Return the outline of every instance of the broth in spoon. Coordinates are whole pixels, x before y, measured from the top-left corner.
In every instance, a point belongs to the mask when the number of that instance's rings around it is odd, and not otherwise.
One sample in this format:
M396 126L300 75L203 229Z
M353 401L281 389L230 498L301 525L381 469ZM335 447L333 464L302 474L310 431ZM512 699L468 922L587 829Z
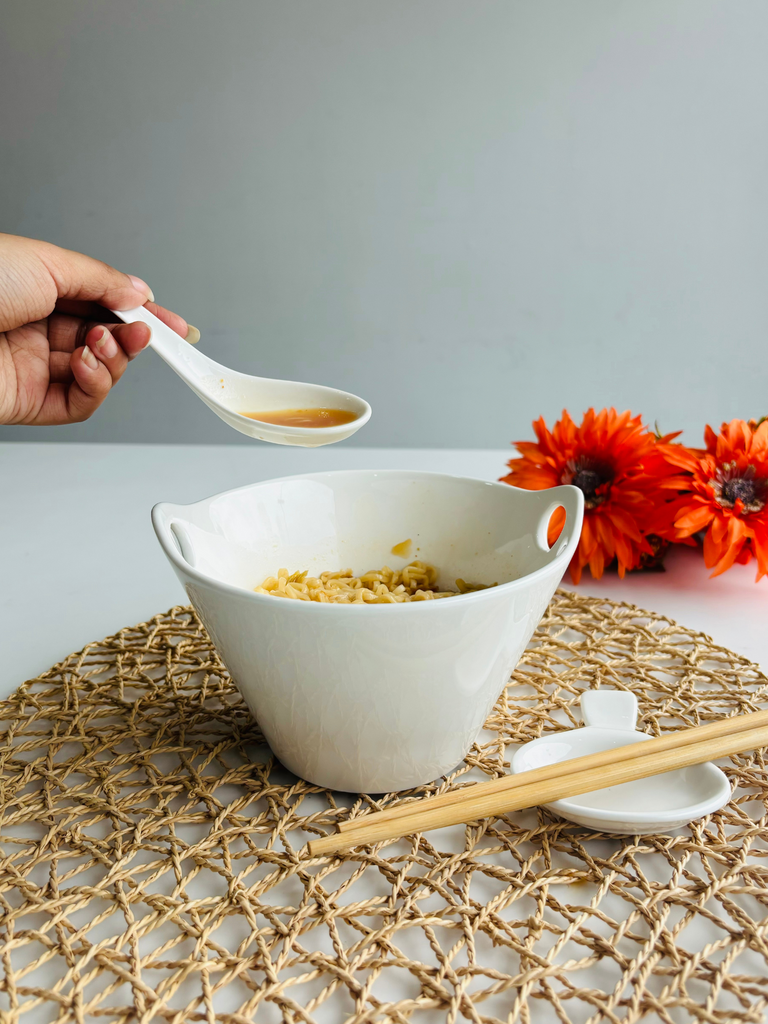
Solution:
M317 428L330 427L349 424L358 418L356 413L345 410L330 408L305 408L303 409L286 409L261 412L241 412L245 416L263 422L281 426L309 428Z

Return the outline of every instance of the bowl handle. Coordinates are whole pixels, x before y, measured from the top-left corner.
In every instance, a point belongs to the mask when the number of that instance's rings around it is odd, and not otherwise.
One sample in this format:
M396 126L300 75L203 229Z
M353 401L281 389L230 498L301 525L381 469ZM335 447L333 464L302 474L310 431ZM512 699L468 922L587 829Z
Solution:
M536 532L536 542L540 549L550 555L547 564L562 557L565 562L569 562L576 550L580 538L583 518L584 500L583 492L578 488L571 485L563 485L542 491L535 492L544 505ZM565 524L559 537L552 547L548 545L547 536L550 519L555 510L562 507L566 515Z
M182 561L192 568L196 563L196 555L191 539L183 521L175 517L173 513L173 507L165 503L160 503L152 508L152 523L158 539L166 555L173 564Z
M172 520L169 528L175 542L182 557L191 567L195 566L196 560L195 551L188 534L183 524L178 520Z

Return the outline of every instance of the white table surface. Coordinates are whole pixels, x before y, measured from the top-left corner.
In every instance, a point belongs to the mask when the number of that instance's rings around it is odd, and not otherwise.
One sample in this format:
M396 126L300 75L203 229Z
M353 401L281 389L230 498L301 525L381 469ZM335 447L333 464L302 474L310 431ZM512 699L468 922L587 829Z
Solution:
M312 450L261 445L197 446L0 443L0 633L2 652L0 698L77 648L186 600L184 593L154 539L148 512L159 500L192 501L221 490L272 477L323 469L390 468L431 470L496 480L503 472L511 450L451 450L366 449L341 445ZM613 573L596 582L585 575L577 591L627 601L670 616L768 668L768 580L754 583L754 566L736 566L723 576L710 580L699 553L681 547L669 555L666 574L631 574L622 581Z

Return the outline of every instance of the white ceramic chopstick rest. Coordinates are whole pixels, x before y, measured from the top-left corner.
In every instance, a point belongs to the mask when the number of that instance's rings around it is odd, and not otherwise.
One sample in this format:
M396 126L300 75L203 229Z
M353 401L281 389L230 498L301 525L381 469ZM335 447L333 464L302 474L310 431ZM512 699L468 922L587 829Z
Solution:
M726 776L715 764L707 763L565 799L545 805L554 813L585 827L612 834L642 834L665 833L721 808L730 800L731 788ZM523 746L514 754L511 766L513 774L633 743L641 743L653 738L648 734L636 731L637 699L630 692L598 689L584 692L579 700L585 727L546 735Z

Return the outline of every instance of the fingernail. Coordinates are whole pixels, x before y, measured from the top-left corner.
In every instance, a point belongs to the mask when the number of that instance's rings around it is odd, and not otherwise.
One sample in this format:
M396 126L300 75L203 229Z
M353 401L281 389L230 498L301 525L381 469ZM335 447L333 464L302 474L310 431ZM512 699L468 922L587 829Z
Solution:
M100 355L108 359L114 358L118 353L118 347L116 342L107 328L101 327L100 332L100 336L96 339L95 343Z
M155 301L154 295L150 287L141 279L133 275L128 275L135 289L139 292L147 296L147 301Z
M98 361L88 346L83 349L82 356L82 360L90 370L95 370L98 368Z
M191 344L197 344L200 339L201 335L199 330L195 327L188 324L188 328L185 340Z

